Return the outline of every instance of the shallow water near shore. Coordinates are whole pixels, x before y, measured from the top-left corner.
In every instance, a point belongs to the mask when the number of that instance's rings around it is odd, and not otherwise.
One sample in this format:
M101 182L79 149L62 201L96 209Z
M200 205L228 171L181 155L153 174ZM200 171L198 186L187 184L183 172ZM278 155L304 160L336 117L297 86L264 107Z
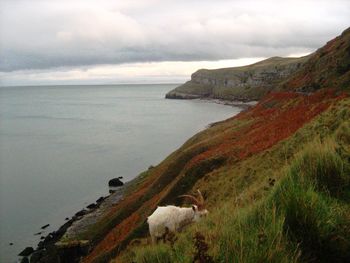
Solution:
M129 181L151 165L156 165L169 154L184 143L190 137L211 123L231 117L239 112L240 108L200 101L170 100L164 99L165 93L177 86L174 84L160 85L121 85L75 86L0 87L0 164L1 186L0 191L1 227L0 262L15 262L17 254L27 246L35 246L41 237L55 230L76 212L99 198L108 194L108 180L114 177L123 176L125 181ZM44 230L39 228L47 224L51 225ZM35 237L36 232L43 232Z

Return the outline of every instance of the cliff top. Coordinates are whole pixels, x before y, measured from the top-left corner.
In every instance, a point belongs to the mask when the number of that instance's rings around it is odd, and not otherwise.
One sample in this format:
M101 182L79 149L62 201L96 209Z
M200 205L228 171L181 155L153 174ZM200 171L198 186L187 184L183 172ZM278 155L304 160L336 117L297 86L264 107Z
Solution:
M216 74L224 74L237 72L246 71L253 71L259 69L267 69L271 67L282 66L286 66L297 63L302 63L306 62L310 55L306 55L308 56L298 57L282 57L276 56L248 65L236 67L221 68L215 69L201 69L197 70L194 74L200 71L204 71L210 73L210 72Z

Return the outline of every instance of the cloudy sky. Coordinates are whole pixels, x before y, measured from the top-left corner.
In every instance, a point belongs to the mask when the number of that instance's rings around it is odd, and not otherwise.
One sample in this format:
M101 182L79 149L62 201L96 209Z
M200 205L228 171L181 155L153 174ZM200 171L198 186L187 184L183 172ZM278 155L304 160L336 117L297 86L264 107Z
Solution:
M230 0L113 0L0 0L0 85L13 85L101 83L181 82L189 78L191 73L199 68L212 68L244 65L272 56L298 56L310 53L332 38L338 35L350 25L350 0L332 0L328 1L316 0L290 1Z

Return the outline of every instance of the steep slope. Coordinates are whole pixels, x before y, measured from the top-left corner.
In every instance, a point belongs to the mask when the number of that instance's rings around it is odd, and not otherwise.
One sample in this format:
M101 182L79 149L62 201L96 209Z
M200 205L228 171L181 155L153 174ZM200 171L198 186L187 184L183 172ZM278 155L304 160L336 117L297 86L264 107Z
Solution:
M204 257L211 262L226 262L233 259L238 262L345 262L349 261L350 241L350 129L349 68L341 73L333 69L334 56L346 66L346 53L350 31L346 30L335 42L346 44L326 46L317 51L304 66L272 89L285 91L272 92L263 98L256 106L229 119L215 124L191 138L180 148L155 167L151 167L131 182L125 192L124 199L117 204L98 222L74 240L63 240L73 243L89 240L92 248L82 262L107 262L112 259L116 262L193 262L194 258ZM179 235L176 242L154 246L147 246L147 225L145 220L159 204L180 204L176 197L180 194L194 192L197 187L201 189L206 198L210 216L199 224L194 225ZM310 80L316 80L318 75L327 74L328 79L315 88L309 90L309 82L301 76L309 76L312 71ZM306 85L296 85L295 79ZM328 72L320 73L325 68Z
M178 203L177 195L189 192L198 187L205 193L210 211L222 206L225 201L243 197L248 203L259 200L264 196L264 189L270 176L276 178L283 175L277 174L293 156L307 142L323 130L318 131L318 127L326 124L322 122L306 132L296 135L297 140L283 144L283 141L308 122L340 101L344 100L344 96L337 96L334 91L321 91L310 96L293 93L276 93L266 98L250 111L243 112L235 117L215 125L193 137L179 149L157 166L145 172L134 183L134 188L130 190L124 201L118 204L109 216L109 220L115 219L115 226L92 251L90 255L83 262L104 262L117 254L124 249L128 242L138 237L142 237L147 235L146 217L160 204ZM272 149L278 142L282 142L279 147ZM335 126L336 129L343 121L339 121ZM349 116L347 111L344 117Z
M165 98L176 99L211 98L227 100L240 100L242 101L257 100L266 94L278 84L300 68L308 60L308 56L299 58L289 58L273 57L248 66L217 69L213 70L201 69L191 75L191 80L167 93Z
M283 83L279 89L286 90L290 90L310 92L323 88L336 88L340 90L345 90L349 88L350 84L350 28L348 28L339 36L330 41L323 47L316 51L305 64L302 70L293 75L293 76Z
M206 194L210 215L199 224L193 225L183 233L177 235L178 241L171 243L154 245L132 244L115 262L193 262L197 257L206 260L194 262L348 262L350 258L350 176L350 146L349 99L336 98L328 109L285 140L280 141L272 146L262 145L257 136L255 140L263 147L252 154L229 158L224 164L212 170L202 170L204 175L196 181L192 189L200 188ZM240 151L239 145L231 145L229 149ZM202 165L207 159L202 159ZM274 122L281 121L275 118Z

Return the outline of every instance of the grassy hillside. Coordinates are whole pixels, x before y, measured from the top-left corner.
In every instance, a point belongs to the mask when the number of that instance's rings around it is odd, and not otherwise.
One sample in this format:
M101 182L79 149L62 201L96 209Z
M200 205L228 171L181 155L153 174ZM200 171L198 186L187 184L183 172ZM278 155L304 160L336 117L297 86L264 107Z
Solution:
M169 92L165 98L177 99L210 98L228 100L243 100L241 101L257 100L266 94L293 73L300 69L304 63L308 60L309 56L298 58L291 58L273 57L248 66L237 67L216 69L212 70L202 69L192 74L191 80Z
M323 88L328 88L335 87L340 90L347 90L350 85L350 27L339 36L330 41L323 47L316 51L305 64L302 70L293 75L293 76L283 83L279 89L286 90L291 90L311 92Z
M210 215L199 224L193 225L178 236L178 240L174 244L138 245L130 247L116 262L192 262L196 257L208 260L196 262L347 262L350 258L350 165L349 161L350 147L349 98L338 102L288 139L280 142L268 150L239 162L226 165L210 173L196 183L196 187L204 188L208 198ZM332 126L331 130L326 129L325 123Z
M208 208L211 212L210 218L201 223L203 228L210 227L212 217L220 217L220 211L226 207L230 202L234 202L232 209L246 208L253 207L266 198L270 191L269 178L279 181L284 177L284 169L294 161L295 154L299 152L315 138L320 141L336 135L340 138L346 137L349 130L349 100L343 95L337 95L335 91L320 91L310 96L292 93L276 93L262 101L252 110L244 112L233 118L217 124L193 137L179 149L157 166L145 172L135 180L124 201L118 204L108 217L91 232L97 234L103 233L103 229L113 228L97 245L89 256L85 258L85 262L105 262L119 254L131 240L147 236L147 226L144 219L155 209L157 204L163 204L178 203L177 195L193 191L198 188L202 190L207 198ZM188 242L192 243L193 237L192 229L187 231L183 234ZM349 149L348 141L338 143L340 148ZM157 247L147 247L143 249L149 249L157 251ZM127 256L140 253L132 250ZM165 247L171 252L169 246L161 246L161 250ZM147 241L141 241L142 245ZM200 233L205 234L204 230Z
M350 262L350 125L349 70L341 74L333 69L331 56L337 57L340 64L347 63L341 59L348 47L347 43L340 46L327 44L309 59L302 71L297 71L273 89L282 91L269 93L254 107L234 117L218 123L192 137L181 147L158 165L150 168L130 183L123 201L119 202L103 219L81 235L80 239L93 241L94 247L82 262L190 262ZM204 194L210 214L206 219L188 228L166 244L148 245L148 231L145 219L153 212L157 205L172 204L182 205L177 196L184 193L192 193L199 188ZM312 72L310 79L314 80L322 68L329 68L329 79L315 89L303 88L301 92L295 92L296 84L308 72ZM326 50L331 53L321 56L329 58L321 62L317 57ZM336 42L348 39L350 31L346 31Z

